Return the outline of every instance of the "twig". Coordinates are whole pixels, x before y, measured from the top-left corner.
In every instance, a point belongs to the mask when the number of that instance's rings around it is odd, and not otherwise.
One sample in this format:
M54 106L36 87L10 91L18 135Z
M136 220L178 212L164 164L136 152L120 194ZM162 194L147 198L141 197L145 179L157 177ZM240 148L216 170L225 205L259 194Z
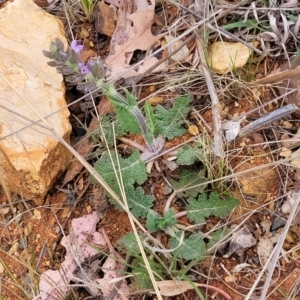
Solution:
M287 115L291 114L299 109L298 108L297 106L293 104L289 104L276 110L260 118L249 124L240 130L239 135L241 137L247 136L249 134L253 132L261 129L280 119L281 119Z
M198 47L197 47L201 63L203 76L205 79L208 88L212 103L212 113L214 125L214 142L213 151L215 155L222 158L224 155L222 132L221 111L221 106L219 102L218 96L215 89L211 75L207 66L202 43L198 37L196 41Z
M194 114L199 118L206 128L209 133L212 132L212 128L210 126L201 115L193 106L192 110L192 114Z
M300 75L300 66L299 66L294 69L290 69L271 75L270 75L262 79L250 82L251 83L246 83L244 84L251 87L253 86L260 85L269 84L285 80L292 78L296 76Z

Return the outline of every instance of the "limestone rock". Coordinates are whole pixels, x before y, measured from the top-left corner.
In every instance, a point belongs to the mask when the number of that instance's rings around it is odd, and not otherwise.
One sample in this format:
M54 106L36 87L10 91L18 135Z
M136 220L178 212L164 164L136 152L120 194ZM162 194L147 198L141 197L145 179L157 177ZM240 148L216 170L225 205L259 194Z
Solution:
M219 41L214 43L208 47L207 61L209 65L213 71L219 74L225 74L231 70L243 67L247 62L250 56L253 51L246 46L239 42L233 43L223 42ZM259 42L255 42L253 43L249 43L253 45L251 46L257 47Z
M63 26L59 20L42 10L31 0L16 0L0 10L0 149L0 172L6 184L11 191L21 194L24 198L34 200L37 204L41 204L42 200L60 172L64 171L68 165L72 155L53 138L53 134L48 130L40 119L31 109L26 102L30 103L38 112L41 116L46 117L51 126L58 135L69 142L71 129L69 121L69 112L66 106L65 97L65 89L62 76L56 73L56 69L47 65L48 58L43 55L42 50L48 50L50 43L57 37L66 43Z

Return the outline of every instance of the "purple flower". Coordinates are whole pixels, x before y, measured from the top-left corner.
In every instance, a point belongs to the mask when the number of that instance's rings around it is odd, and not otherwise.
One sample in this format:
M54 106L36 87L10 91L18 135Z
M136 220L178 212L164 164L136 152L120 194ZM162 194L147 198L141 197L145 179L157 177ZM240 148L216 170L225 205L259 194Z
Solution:
M79 66L80 73L84 75L88 74L90 71L88 67L85 63L81 62L77 65Z
M71 43L71 48L77 53L81 51L82 51L83 47L83 45L79 45L77 40L73 40Z

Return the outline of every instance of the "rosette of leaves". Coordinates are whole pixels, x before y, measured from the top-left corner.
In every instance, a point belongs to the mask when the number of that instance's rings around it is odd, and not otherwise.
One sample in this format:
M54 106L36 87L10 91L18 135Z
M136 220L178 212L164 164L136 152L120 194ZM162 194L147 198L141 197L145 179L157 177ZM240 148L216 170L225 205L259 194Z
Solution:
M175 231L177 231L175 227L177 220L172 209L170 209L164 213L163 216L159 215L156 211L150 209L147 215L147 220L146 225L147 229L153 232L157 231L158 230L162 230L167 234L171 236L175 236Z

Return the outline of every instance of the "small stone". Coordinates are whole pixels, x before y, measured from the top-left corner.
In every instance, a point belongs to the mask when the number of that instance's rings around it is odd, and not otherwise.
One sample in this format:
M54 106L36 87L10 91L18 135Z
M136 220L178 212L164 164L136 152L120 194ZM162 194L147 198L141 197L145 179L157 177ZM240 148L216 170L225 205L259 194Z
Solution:
M89 204L86 208L86 210L88 214L92 213L93 209Z
M16 252L19 247L19 242L15 242L11 248L9 249L8 254L9 255L11 255Z
M27 224L27 225L24 229L24 234L27 238L31 233L33 228L32 223L31 223Z
M38 209L34 209L34 214L33 218L39 220L41 219L41 213Z
M253 139L255 143L264 143L265 140L264 139L263 135L261 133L255 132L252 134Z
M28 238L24 237L20 239L19 243L19 247L17 247L21 250L28 248L27 247L27 239Z
M10 212L10 207L5 207L7 208L2 208L0 209L0 213L1 215L5 215Z
M253 51L246 46L239 42L230 43L221 41L217 41L212 44L208 47L207 59L213 71L219 74L224 74L230 71L244 66L247 62L250 56ZM250 43L255 47L257 47L259 43L257 42Z
M235 280L234 276L230 275L225 277L225 282L230 283L230 282L234 282Z
M0 261L0 273L1 275L4 271L4 268L2 264L1 263Z
M291 122L285 121L284 120L283 125L284 127L288 129L292 129L293 128L293 124Z

